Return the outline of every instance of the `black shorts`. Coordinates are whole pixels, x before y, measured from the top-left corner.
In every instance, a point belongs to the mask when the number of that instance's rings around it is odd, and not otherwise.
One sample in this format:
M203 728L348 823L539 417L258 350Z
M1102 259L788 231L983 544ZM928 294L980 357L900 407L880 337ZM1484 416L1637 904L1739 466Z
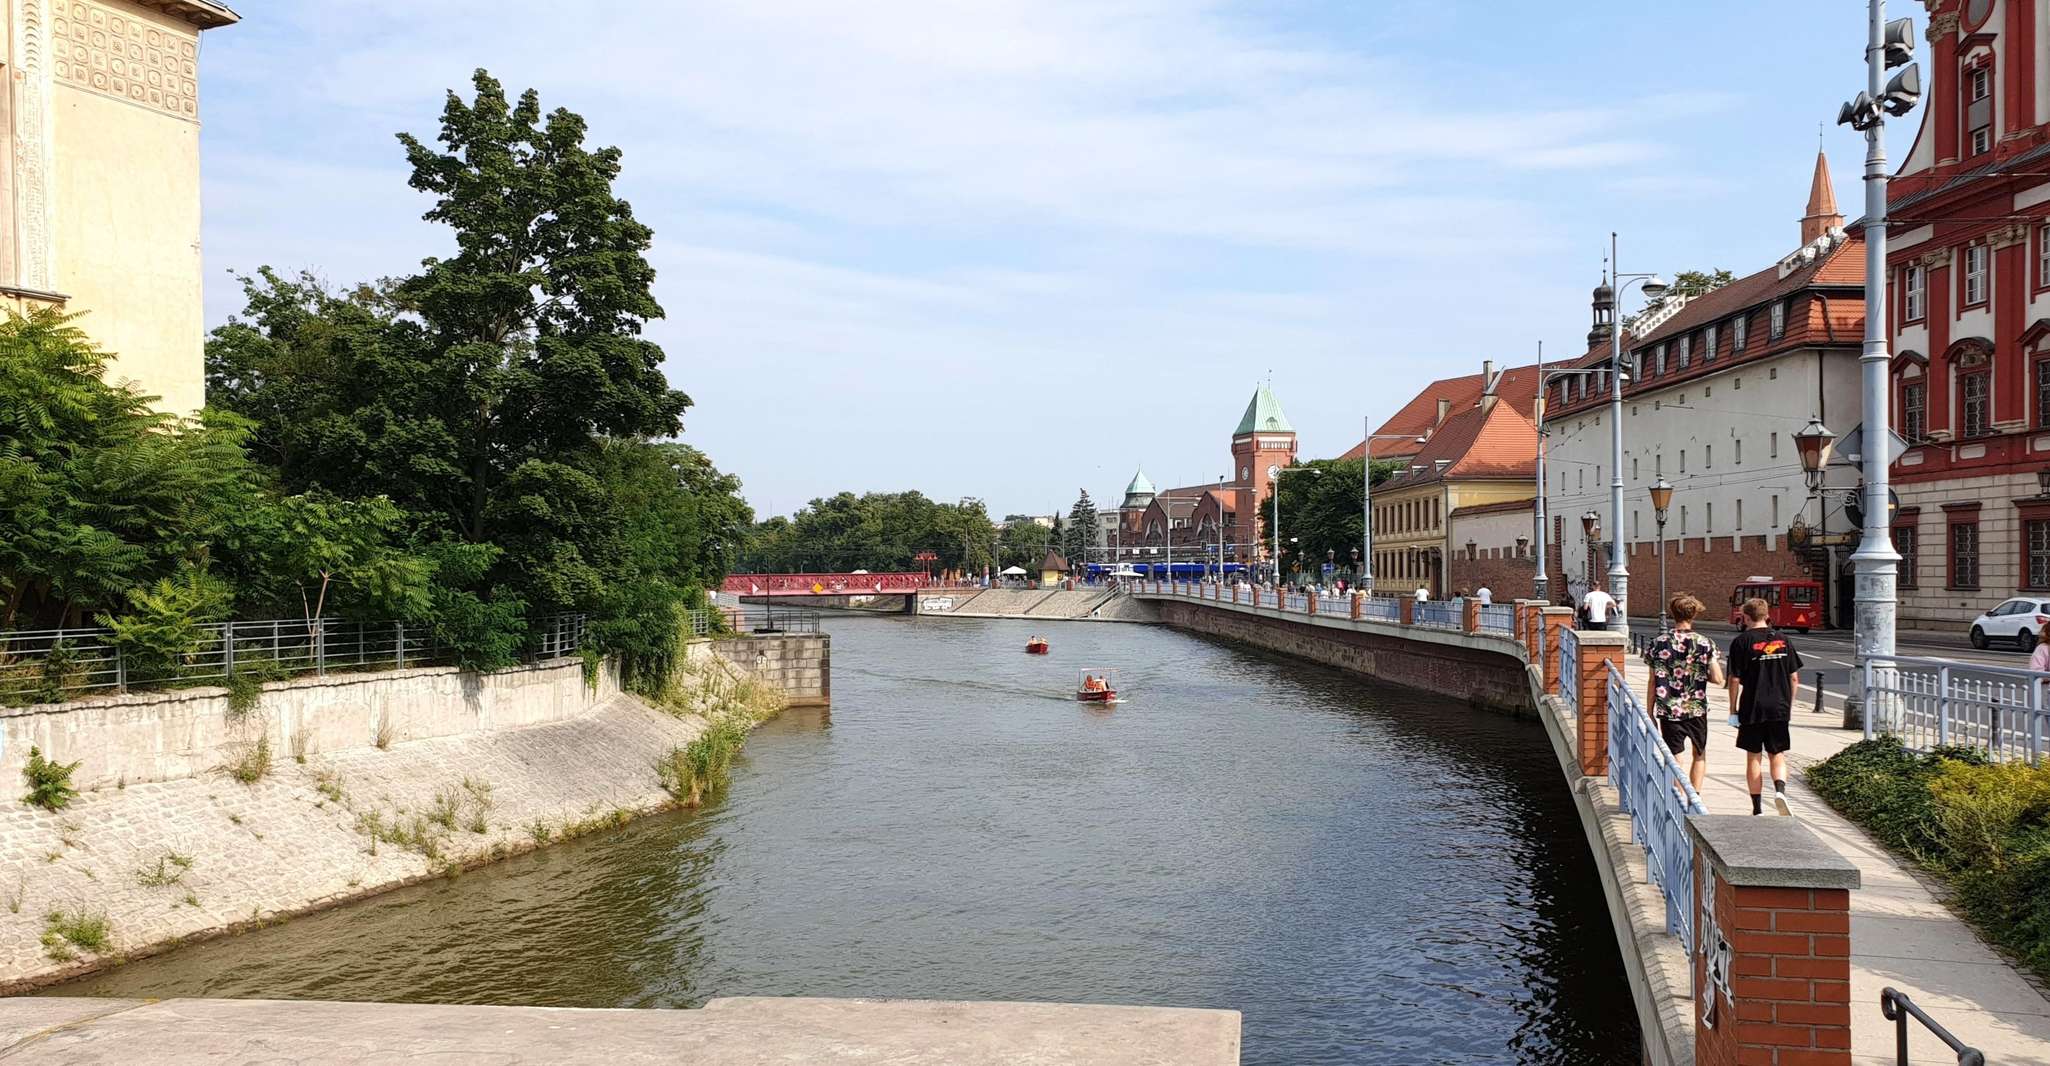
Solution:
M1782 720L1740 725L1737 734L1736 745L1745 752L1775 754L1789 751L1790 745L1789 722Z
M1687 740L1692 739L1696 754L1704 753L1707 741L1707 716L1703 714L1673 719L1659 719L1659 725L1664 741L1675 756L1683 755Z

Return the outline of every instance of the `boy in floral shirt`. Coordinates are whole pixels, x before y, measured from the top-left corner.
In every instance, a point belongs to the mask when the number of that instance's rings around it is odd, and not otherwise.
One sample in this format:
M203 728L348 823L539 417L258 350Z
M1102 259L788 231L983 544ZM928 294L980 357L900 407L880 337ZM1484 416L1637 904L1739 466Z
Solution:
M1690 594L1680 593L1668 605L1673 627L1655 638L1644 657L1651 671L1646 707L1659 726L1665 742L1677 758L1691 739L1694 753L1688 770L1691 783L1697 791L1703 787L1706 772L1707 694L1709 684L1724 685L1724 674L1713 640L1694 631L1693 624L1704 605Z

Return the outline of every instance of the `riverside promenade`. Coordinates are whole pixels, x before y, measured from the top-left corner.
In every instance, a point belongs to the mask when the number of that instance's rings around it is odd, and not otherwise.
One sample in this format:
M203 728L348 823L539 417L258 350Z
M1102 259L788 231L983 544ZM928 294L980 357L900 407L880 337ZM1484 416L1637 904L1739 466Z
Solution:
M1796 1044L1797 1056L1733 1057L1734 1061L1895 1064L1895 1030L1878 1005L1884 986L1902 992L1991 1062L2050 1066L2050 1000L2029 976L1990 947L1941 902L1942 885L1907 865L1829 808L1805 783L1803 770L1863 736L1841 728L1841 714L1796 710L1790 785L1797 817L1751 816L1742 753L1735 748L1724 691L1712 693L1708 779L1700 796L1708 815L1682 816L1705 851L1704 829L1781 831L1794 821L1817 855L1809 869L1789 871L1788 887L1834 881L1832 905L1849 917L1813 912L1765 931L1743 918L1786 911L1739 911L1721 927L1733 945L1735 1040ZM1364 600L1150 583L1138 584L1134 597L1157 604L1166 620L1402 683L1500 706L1499 661L1506 658L1530 680L1523 702L1543 720L1575 797L1605 883L1652 1062L1694 1063L1696 1048L1704 969L1674 932L1663 889L1653 876L1608 766L1610 718L1633 706L1606 689L1608 664L1617 664L1640 701L1649 675L1620 634L1581 634L1577 643L1578 686L1558 654L1572 611L1529 602L1488 606ZM1814 900L1816 912L1825 910L1820 889L1761 889L1704 853L1686 891L1712 866L1721 886ZM1951 1063L1957 1057L1931 1034L1910 1026L1911 1063ZM1700 927L1704 916L1691 899L1677 905ZM1701 1061L1723 1062L1728 1045L1714 1047ZM1776 1031L1798 1017L1807 1034ZM1444 668L1463 666L1475 677L1460 679ZM1708 632L1726 645L1729 633Z

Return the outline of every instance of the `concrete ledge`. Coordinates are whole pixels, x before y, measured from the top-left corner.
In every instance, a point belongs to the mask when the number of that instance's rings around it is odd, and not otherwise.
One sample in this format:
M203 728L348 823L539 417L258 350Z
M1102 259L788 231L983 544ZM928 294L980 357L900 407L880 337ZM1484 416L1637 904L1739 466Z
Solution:
M297 1062L360 1066L406 1062L595 1064L628 1066L712 1063L728 1066L855 1061L874 1066L1234 1066L1239 1062L1240 1015L1237 1011L1028 1003L852 1000L752 997L711 1000L703 1010L615 1010L295 1001L0 999L0 1058L9 1063L183 1066L229 1062Z
M1686 822L1696 846L1708 857L1716 873L1730 885L1799 888L1854 889L1861 887L1861 869L1840 855L1816 833L1796 819L1739 815L1691 815Z

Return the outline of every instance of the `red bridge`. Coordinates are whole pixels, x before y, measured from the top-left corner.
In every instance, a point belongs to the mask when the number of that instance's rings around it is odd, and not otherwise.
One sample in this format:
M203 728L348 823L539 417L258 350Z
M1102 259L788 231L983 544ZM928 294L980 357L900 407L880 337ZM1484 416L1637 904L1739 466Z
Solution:
M912 594L934 584L924 572L895 572L882 573L737 574L725 577L722 592L745 597L888 595Z

